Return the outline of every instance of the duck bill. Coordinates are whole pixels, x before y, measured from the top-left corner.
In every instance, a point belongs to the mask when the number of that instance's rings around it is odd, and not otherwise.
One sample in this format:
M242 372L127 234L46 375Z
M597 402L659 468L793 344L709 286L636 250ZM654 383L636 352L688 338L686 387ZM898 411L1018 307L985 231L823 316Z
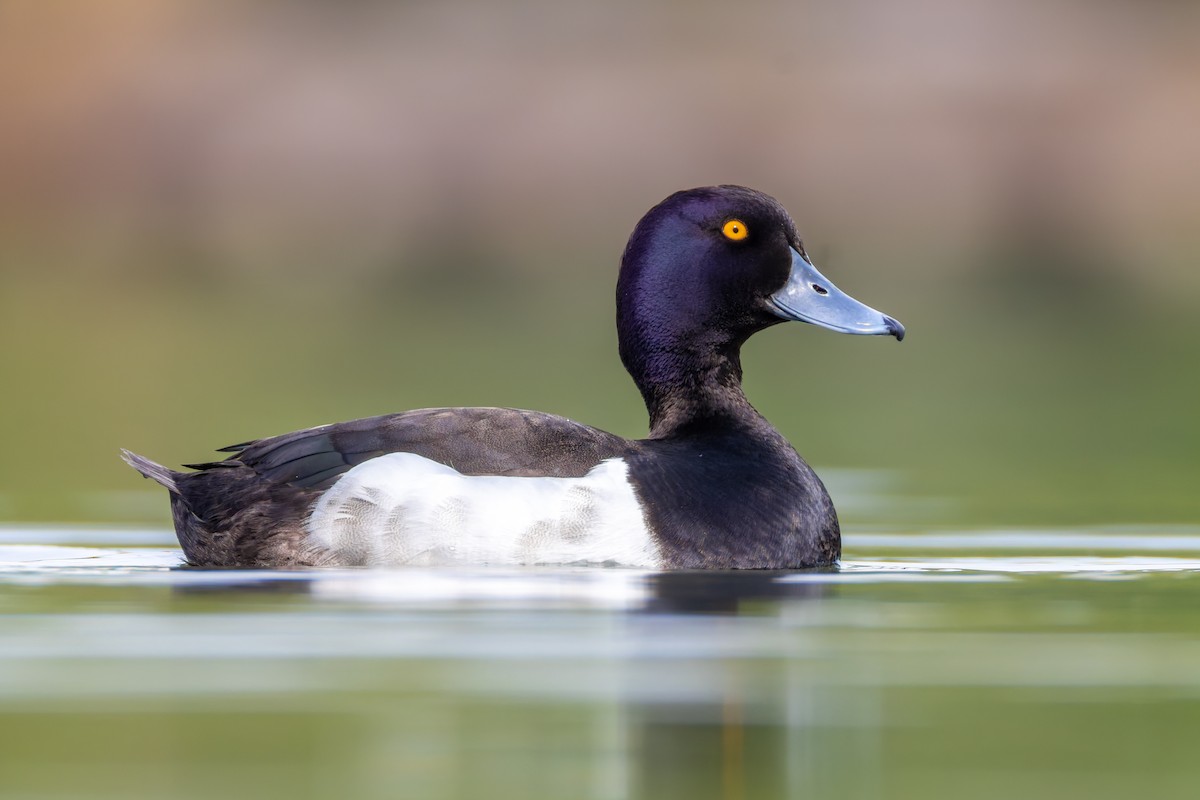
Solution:
M892 335L899 341L904 338L905 329L898 321L854 299L840 290L820 273L806 257L793 248L791 271L785 286L768 298L773 312L781 318L809 323L842 333L866 335Z

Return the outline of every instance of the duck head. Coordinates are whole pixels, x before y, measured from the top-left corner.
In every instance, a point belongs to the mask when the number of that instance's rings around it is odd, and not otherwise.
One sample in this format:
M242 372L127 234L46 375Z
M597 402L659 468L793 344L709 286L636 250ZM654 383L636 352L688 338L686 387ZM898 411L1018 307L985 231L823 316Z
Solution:
M753 333L784 321L801 321L844 333L893 336L901 341L905 330L898 321L863 304L841 291L819 272L808 257L792 219L777 201L765 194L740 186L715 186L676 192L653 208L638 223L624 252L617 289L617 320L621 358L645 397L654 429L656 416L664 417L664 405L697 405L682 398L725 389L740 391L740 346ZM701 406L715 402L698 396Z

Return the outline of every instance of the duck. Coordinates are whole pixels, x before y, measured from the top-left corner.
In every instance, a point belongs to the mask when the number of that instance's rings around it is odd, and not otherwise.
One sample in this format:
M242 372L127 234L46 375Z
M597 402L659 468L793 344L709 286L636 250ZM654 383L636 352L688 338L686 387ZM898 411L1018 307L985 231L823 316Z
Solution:
M841 333L904 338L905 328L896 320L848 296L817 271L788 212L770 195L741 186L721 185L678 191L654 206L637 223L623 252L615 291L619 356L644 400L650 424L645 438L629 439L552 414L511 408L429 408L325 425L220 448L225 458L173 470L125 449L121 457L138 472L168 489L175 531L188 566L220 568L597 565L655 570L792 569L834 566L842 554L838 515L822 481L782 434L751 405L743 390L740 351L750 335L785 321L799 321Z

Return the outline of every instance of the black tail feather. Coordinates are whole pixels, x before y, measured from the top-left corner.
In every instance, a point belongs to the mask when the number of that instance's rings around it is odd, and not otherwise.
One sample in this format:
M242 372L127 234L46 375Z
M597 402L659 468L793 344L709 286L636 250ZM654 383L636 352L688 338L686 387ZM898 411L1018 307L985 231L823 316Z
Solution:
M179 493L176 478L177 473L159 464L123 448L121 451L122 459L146 478L152 479L173 493Z

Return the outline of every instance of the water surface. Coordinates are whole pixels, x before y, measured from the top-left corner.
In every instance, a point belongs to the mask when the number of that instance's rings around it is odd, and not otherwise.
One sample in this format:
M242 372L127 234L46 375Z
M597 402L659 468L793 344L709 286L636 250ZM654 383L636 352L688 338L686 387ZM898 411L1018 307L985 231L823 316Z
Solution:
M903 532L867 528L848 534L841 569L803 572L654 573L615 569L226 571L181 569L170 531L9 526L0 536L0 797L212 797L216 796L488 798L757 797L926 798L1194 796L1200 769L1200 528Z

